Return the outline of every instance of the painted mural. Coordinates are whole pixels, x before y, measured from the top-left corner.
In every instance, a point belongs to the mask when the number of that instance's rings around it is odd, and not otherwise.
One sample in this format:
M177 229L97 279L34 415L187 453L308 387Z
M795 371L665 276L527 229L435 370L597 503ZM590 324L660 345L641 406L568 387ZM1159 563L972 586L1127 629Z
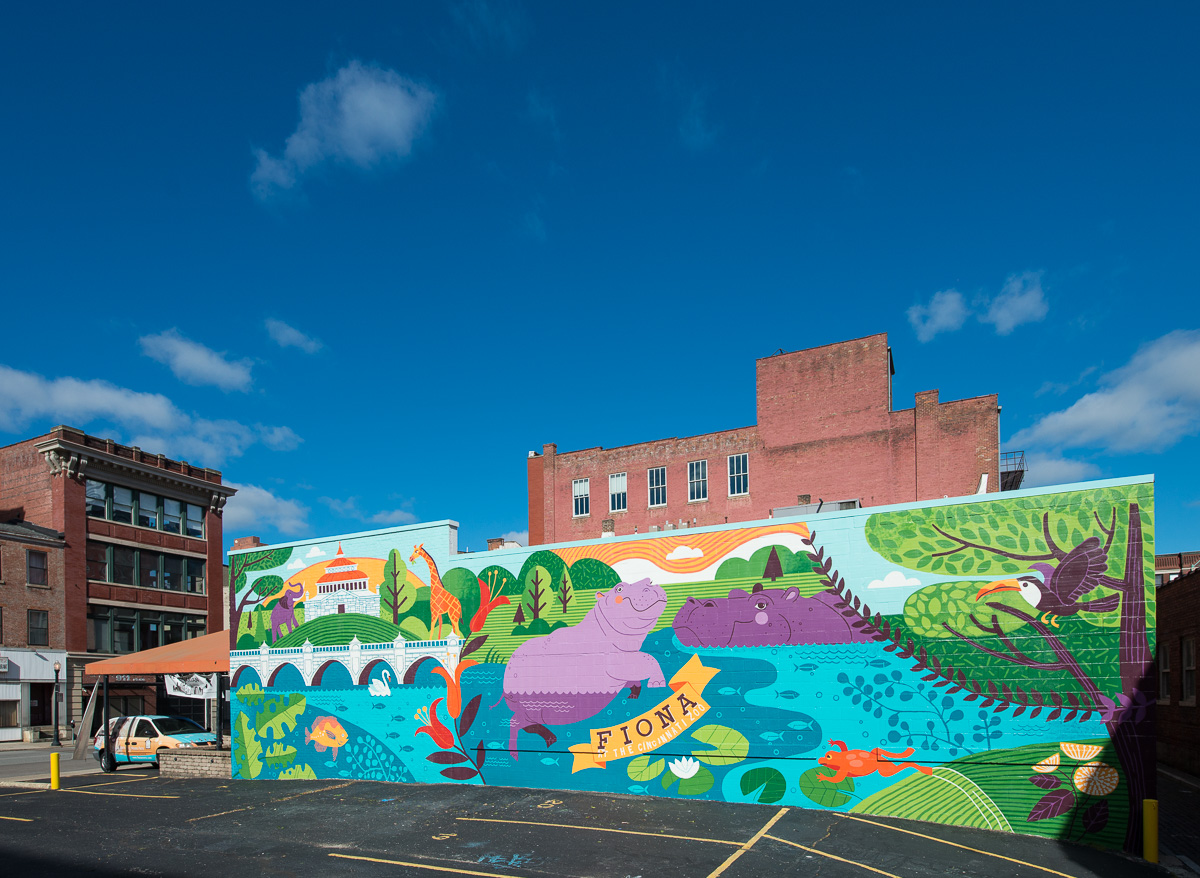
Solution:
M1153 687L1149 677L1154 635L1152 483L1105 482L756 523L480 554L452 554L449 522L231 553L234 773L242 779L337 778L524 786L789 805L935 821L1141 851L1141 801L1154 795Z

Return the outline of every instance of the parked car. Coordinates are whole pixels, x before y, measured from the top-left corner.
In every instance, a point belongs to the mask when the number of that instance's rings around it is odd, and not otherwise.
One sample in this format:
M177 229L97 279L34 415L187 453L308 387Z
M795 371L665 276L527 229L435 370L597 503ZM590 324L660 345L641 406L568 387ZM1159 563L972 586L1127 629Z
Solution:
M112 756L106 760L104 750L104 732L101 728L94 738L94 755L104 771L113 771L119 763L148 763L157 764L160 752L170 749L214 746L218 743L216 733L206 731L196 723L186 718L156 715L136 715L110 718L109 724L112 741Z

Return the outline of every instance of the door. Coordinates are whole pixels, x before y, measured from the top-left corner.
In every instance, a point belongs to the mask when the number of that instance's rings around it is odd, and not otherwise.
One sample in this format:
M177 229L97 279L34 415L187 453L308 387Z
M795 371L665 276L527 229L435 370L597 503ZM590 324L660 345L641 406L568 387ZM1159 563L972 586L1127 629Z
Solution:
M148 719L138 719L131 735L124 741L127 756L130 762L153 761L158 741L158 732Z
M53 683L30 683L30 726L47 726L53 723Z

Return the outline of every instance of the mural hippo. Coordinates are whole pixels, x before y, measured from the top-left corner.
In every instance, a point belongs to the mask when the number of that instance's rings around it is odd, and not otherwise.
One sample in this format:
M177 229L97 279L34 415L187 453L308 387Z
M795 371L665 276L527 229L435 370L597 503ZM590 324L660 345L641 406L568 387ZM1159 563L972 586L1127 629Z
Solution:
M529 640L516 649L509 660L503 680L503 698L513 712L510 728L509 750L513 758L517 759L517 735L521 729L541 736L549 748L558 738L547 726L573 723L589 718L604 709L624 688L630 688L630 697L638 698L643 680L651 687L666 687L665 676L656 658L641 650L643 642L663 612L667 598L665 591L647 578L634 583L621 582L606 592L597 592L595 605L577 625L557 630L545 636Z
M681 644L692 647L731 647L869 642L873 639L854 628L838 607L836 593L825 591L811 597L801 597L796 586L785 589L765 589L757 583L751 593L739 588L732 589L727 598L699 600L690 596L673 619L673 627Z

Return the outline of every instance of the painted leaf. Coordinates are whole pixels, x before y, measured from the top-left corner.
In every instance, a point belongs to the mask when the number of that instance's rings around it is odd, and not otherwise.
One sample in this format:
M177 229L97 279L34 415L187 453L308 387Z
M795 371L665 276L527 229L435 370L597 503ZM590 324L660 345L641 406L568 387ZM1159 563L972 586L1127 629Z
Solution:
M482 696L481 694L477 694L467 705L463 710L459 722L459 732L460 738L465 737L468 733L473 723L479 708Z
M1060 757L1058 753L1054 753L1053 755L1044 759L1032 766L1033 770L1040 773L1049 773L1054 771L1060 766Z
M440 773L447 778L454 780L467 780L477 776L479 771L463 766L454 766L442 770Z
M314 770L307 764L291 767L281 772L279 776L280 780L316 780L317 776Z
M1100 746L1064 742L1060 744L1060 748L1065 755L1072 759L1086 762L1095 759L1103 751Z
M1055 789L1061 786L1061 781L1056 775L1044 774L1042 775L1035 775L1029 778L1030 782L1043 789Z
M475 763L478 768L482 768L486 758L486 748L482 739L477 743Z
M757 792L759 796L754 800L763 804L771 804L780 800L786 792L786 780L780 771L766 766L747 771L740 779L740 785L743 795L750 796Z
M692 755L704 763L715 765L729 765L737 763L746 757L749 751L749 742L743 734L734 729L720 725L709 725L701 728L693 732L693 737L716 749L709 751L693 750Z
M1035 822L1061 816L1070 810L1075 805L1075 795L1070 789L1058 789L1049 793L1036 803L1027 818L1027 822Z
M244 779L250 779L257 778L262 771L263 765L260 759L262 748L252 727L250 727L247 714L240 712L234 726L234 735L233 758L237 776Z
M304 695L294 694L285 699L281 698L267 702L264 710L257 718L258 734L266 739L268 731L275 740L282 739L285 734L295 729L299 718L306 708L306 700Z
M682 795L700 795L710 790L715 781L714 775L706 768L701 767L693 777L680 779L678 792Z
M663 772L665 765L665 760L661 758L653 759L648 755L642 755L631 760L627 768L627 774L633 780L641 782L647 782L657 777Z
M467 656L481 648L487 639L487 635L482 635L472 639L462 650L460 654L460 659Z
M1085 810L1081 817L1083 825L1088 832L1099 832L1103 830L1107 824L1109 813L1108 800L1100 800Z
M837 807L849 801L851 797L848 793L854 792L855 786L853 778L847 777L836 783L820 778L833 776L833 770L824 766L820 766L808 770L801 775L799 780L800 790L806 797L824 807Z
M469 757L456 751L445 750L433 752L426 757L428 761L440 764L457 764L469 761Z

